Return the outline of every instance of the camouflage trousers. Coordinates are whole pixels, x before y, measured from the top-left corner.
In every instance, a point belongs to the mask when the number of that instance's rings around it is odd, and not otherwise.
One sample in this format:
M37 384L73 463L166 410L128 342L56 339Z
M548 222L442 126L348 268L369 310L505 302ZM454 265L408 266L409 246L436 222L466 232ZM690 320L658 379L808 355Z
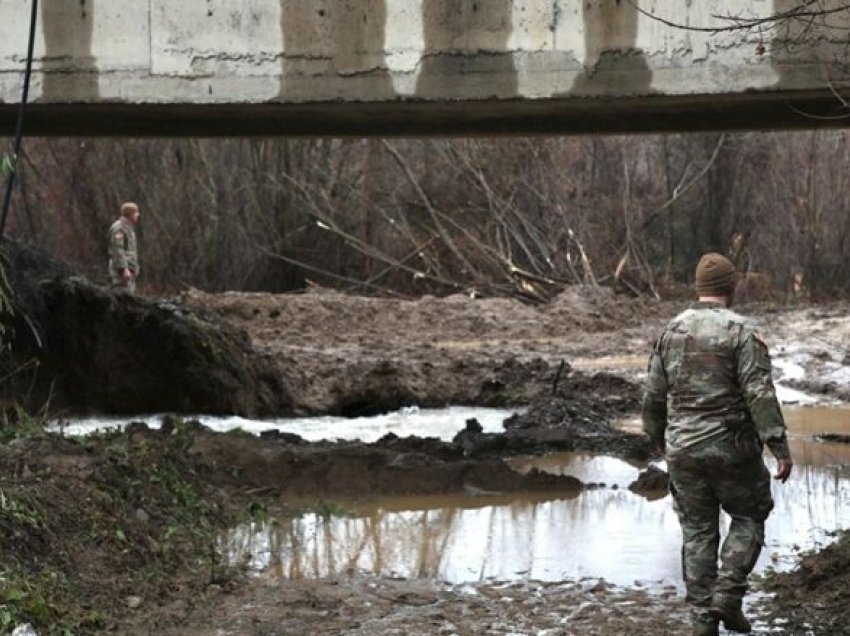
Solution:
M715 594L734 599L742 599L747 589L747 578L754 566L764 543L764 522L774 506L770 490L770 475L765 465L754 433L738 434L728 433L722 437L694 447L680 450L668 457L668 467L673 506L681 525L683 535L682 564L687 596L695 620L709 620L708 609ZM728 533L720 550L721 565L718 572L718 550L720 540L719 515L721 509L731 517Z
M124 280L122 276L121 270L111 269L109 270L110 276L111 288L117 291L121 291L126 292L132 295L135 293L136 281L135 275L128 280Z

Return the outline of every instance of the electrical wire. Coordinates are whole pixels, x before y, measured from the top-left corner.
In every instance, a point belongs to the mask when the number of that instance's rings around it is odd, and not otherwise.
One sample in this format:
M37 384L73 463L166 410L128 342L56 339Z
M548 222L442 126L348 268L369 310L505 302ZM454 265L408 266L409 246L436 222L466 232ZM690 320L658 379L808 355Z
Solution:
M8 176L0 216L0 240L2 240L14 185L20 157L24 118L26 112L34 51L34 46L38 12L38 0L32 0L28 47L21 102L20 101L13 148L12 169Z

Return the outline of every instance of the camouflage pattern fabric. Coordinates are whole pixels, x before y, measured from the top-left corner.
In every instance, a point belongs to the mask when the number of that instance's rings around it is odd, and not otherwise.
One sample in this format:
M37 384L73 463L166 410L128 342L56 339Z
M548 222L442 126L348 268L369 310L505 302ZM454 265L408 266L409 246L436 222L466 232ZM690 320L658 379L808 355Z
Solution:
M666 446L667 455L674 455L683 449L720 437L727 431L753 427L761 443L767 444L777 458L789 456L785 433L785 423L777 401L771 375L771 364L767 348L753 325L737 314L716 303L697 303L671 321L655 344L650 358L647 383L643 399L643 424L645 432L660 446Z
M110 280L113 287L134 293L135 289L135 281L140 271L135 231L131 223L122 217L117 220L110 226L108 234L108 249L109 261L108 265ZM124 268L129 268L133 274L129 281L124 280L121 273Z
M789 457L784 420L774 391L768 350L755 329L747 320L717 303L697 303L670 322L652 348L643 400L643 429L659 447L665 448L674 505L683 533L682 563L688 601L692 606L695 624L712 622L708 609L713 596L740 600L747 590L747 577L754 566L764 542L764 522L773 506L770 490L770 475L761 456L765 443L777 458ZM719 515L722 508L731 518L728 536L720 547ZM716 565L720 548L721 568Z
M120 269L116 269L110 268L109 272L111 287L117 291L123 291L131 294L135 294L136 284L136 280L134 275L129 280L125 280L123 277Z
M695 621L711 621L707 611L713 596L718 595L741 599L747 591L747 578L754 566L764 543L764 522L773 507L770 489L770 475L762 459L760 446L753 435L729 432L717 439L688 449L668 461L673 507L679 519L683 535L682 558L683 575L687 590L687 601L691 604ZM717 559L720 536L718 518L720 508L732 518L720 552L721 566L718 573Z

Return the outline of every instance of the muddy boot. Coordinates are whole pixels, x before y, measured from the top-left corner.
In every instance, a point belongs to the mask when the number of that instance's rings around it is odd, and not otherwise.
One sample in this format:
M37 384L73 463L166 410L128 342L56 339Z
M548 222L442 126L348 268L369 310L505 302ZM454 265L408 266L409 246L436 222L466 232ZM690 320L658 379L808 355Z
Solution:
M723 621L725 627L729 630L744 633L749 633L752 629L751 625L741 610L741 599L722 594L716 594L713 599L709 613L717 619Z
M715 619L711 621L697 621L693 623L693 630L692 632L693 636L718 636L718 623Z

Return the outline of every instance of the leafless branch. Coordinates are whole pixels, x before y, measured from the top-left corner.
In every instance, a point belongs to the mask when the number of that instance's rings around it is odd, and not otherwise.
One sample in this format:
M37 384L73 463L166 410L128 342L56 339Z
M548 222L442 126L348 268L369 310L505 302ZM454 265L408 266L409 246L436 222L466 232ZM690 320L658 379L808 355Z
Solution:
M629 4L639 13L656 21L671 27L687 31L704 32L715 34L723 32L751 30L757 27L796 20L809 20L850 11L850 4L838 7L813 9L812 7L820 4L821 0L807 0L785 11L763 17L747 18L728 15L712 15L716 19L732 23L724 26L699 26L684 24L665 18L640 7L635 0L628 0Z
M675 187L673 196L646 217L642 225L642 229L646 229L654 220L657 216L673 204L694 186L709 171L716 160L726 138L725 134L721 134L709 159L703 167L688 183L681 187L681 182Z

